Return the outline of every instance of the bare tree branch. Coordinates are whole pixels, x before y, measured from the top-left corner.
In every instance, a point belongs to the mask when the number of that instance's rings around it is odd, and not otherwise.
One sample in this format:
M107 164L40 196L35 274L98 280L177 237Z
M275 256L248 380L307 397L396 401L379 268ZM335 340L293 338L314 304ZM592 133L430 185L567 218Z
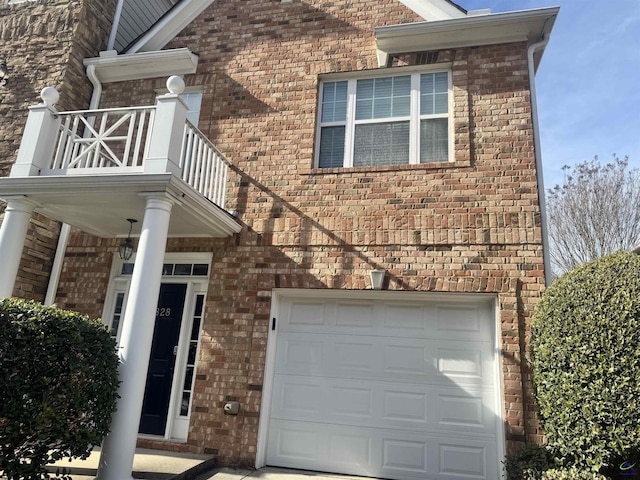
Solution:
M565 176L563 185L557 185L547 192L547 206L551 261L555 273L564 273L583 263L600 257L621 249L629 250L640 246L640 171L636 169L628 169L628 158L621 160L614 155L612 162L602 166L597 156L591 161L580 163L572 167L564 166Z

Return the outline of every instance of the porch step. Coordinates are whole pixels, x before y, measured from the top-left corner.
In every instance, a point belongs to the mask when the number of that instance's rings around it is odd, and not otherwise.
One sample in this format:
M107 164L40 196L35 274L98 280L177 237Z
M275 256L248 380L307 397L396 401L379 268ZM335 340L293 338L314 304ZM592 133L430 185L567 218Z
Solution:
M215 466L215 459L210 456L180 453L167 451L144 449L137 449L134 459L133 472L133 478L149 480L193 480L205 472L212 470ZM95 448L87 459L82 460L76 459L63 459L47 466L47 472L55 474L69 474L73 480L90 480L96 477L100 455L100 448Z

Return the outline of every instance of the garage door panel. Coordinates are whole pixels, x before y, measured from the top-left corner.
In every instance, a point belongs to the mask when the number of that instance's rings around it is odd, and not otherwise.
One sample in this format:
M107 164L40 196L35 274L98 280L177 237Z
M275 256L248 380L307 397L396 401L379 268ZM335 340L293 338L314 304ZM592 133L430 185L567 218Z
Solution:
M498 463L493 461L498 455L492 438L471 438L461 439L437 434L423 435L398 431L362 427L357 433L345 426L280 420L272 420L274 428L270 429L270 444L275 446L268 451L267 464L287 467L325 471L329 468L348 474L411 480L444 480L463 479L494 480L499 478Z
M413 431L420 430L438 433L464 432L468 434L494 434L496 429L495 417L486 405L491 399L492 390L478 387L464 389L434 385L410 384L348 379L275 375L271 418L349 425L356 427L401 428Z
M361 302L329 301L322 303L298 300L286 301L282 303L279 332L290 332L325 333L406 337L411 338L424 338L447 339L453 331L458 339L489 341L493 340L491 309L488 304L472 305L460 305L448 303L408 305L404 302L365 301Z
M478 392L472 393L466 392L462 395L456 392L437 392L438 418L438 424L442 427L446 425L448 430L468 431L471 429L494 431L494 426L492 414L485 406L486 401L491 399L486 398L486 392Z
M382 405L383 409L382 415L384 419L394 423L395 424L403 422L417 422L427 424L427 410L428 402L426 392L415 392L399 391L387 388L383 391Z
M326 470L328 465L345 473L358 474L369 474L375 471L375 466L373 438L368 432L355 432L351 429L322 424L281 420L272 420L269 435L269 443L270 447L267 457L267 464L295 468Z
M442 340L428 340L386 337L368 337L291 333L280 333L278 340L278 350L276 358L276 371L284 374L396 381L438 383L444 385L455 384L461 386L490 385L494 383L493 359L494 353L492 345L487 342L477 342Z
M282 365L295 365L299 368L307 369L310 371L317 368L322 365L326 347L324 342L320 339L313 341L312 340L296 338L293 342L283 338L284 345L282 351L283 356L282 361Z
M324 414L324 408L323 398L326 394L323 391L322 385L311 382L305 382L302 378L295 382L285 382L278 386L281 391L278 397L281 403L282 410L288 412L288 415L307 417L311 415L318 417Z
M328 325L327 310L331 306L324 302L313 302L295 301L283 304L283 314L282 321L292 329L310 327L324 326Z
M369 330L369 331L375 329L377 322L376 322L374 306L369 303L353 304L336 303L336 312L335 325L337 330L352 330L353 328Z
M381 468L386 471L399 472L406 474L409 472L424 475L427 473L427 460L428 452L426 440L409 440L405 438L397 439L384 438L382 442L382 463Z
M383 330L390 333L395 331L400 335L412 336L417 335L420 339L426 336L428 321L432 315L431 312L434 308L429 308L422 305L395 305L383 304L379 307L382 309L382 326Z
M327 348L331 353L330 357L334 363L336 371L350 372L359 376L367 372L372 372L376 364L376 342L365 340L367 339L350 340L336 339L332 348L330 343ZM322 372L331 367L331 361L328 365L320 365L319 368Z

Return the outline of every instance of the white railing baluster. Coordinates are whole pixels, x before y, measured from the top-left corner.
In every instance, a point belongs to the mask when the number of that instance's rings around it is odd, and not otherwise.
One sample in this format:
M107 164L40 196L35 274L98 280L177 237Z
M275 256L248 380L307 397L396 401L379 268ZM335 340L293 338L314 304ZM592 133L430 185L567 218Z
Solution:
M208 199L213 199L213 187L215 176L216 168L216 164L217 154L212 150L210 161L210 170L206 185L206 189L204 194Z
M136 117L137 117L135 112L129 113L129 123L125 142L125 146L122 161L123 166L128 166L129 156L132 141L134 133L135 123Z
M205 157L203 163L202 174L200 178L200 182L198 188L203 195L207 196L207 185L210 174L210 163L212 152L211 150L206 150Z
M226 189L225 189L227 181L228 173L229 167L228 169L228 164L224 163L222 164L223 172L223 177L221 180L221 189L220 189L218 201L216 202L221 208L225 208L226 194Z
M68 140L68 150L65 156L64 164L62 168L66 168L70 165L74 158L82 154L84 150L83 145L75 141L79 136L78 131L82 124L81 119L78 115L74 119L71 134Z
M146 134L145 145L142 158L142 163L147 157L150 145L151 133L151 127L154 123L155 119L155 108L149 109L149 115L148 122L146 125L146 130L147 130Z
M145 119L147 114L147 110L142 110L138 117L138 125L136 129L136 137L134 147L134 151L131 160L131 166L139 166L139 160L138 160L140 153L140 147L144 131Z
M227 179L228 163L224 157L208 139L188 121L183 142L183 151L180 163L182 167L182 178L205 197L220 206L224 203L225 187Z
M203 161L202 158L204 154L203 149L206 147L202 139L199 139L197 152L196 157L196 162L193 171L192 180L190 184L200 191L199 187L197 186L199 183L199 178L201 174L202 165Z
M215 184L214 189L214 193L212 199L215 203L218 203L221 187L220 183L222 176L222 162L220 158L217 158L216 173Z
M61 133L58 139L56 151L54 155L53 164L53 168L60 168L60 166L69 134L69 126L71 122L71 117L66 117L63 123L62 121L60 127Z

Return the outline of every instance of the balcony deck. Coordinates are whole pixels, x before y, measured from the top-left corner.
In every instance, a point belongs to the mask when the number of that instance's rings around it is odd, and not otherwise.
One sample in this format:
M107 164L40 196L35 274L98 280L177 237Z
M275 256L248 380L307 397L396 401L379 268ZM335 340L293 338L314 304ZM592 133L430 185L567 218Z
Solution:
M224 237L238 232L241 227L224 208L229 162L204 134L186 120L184 105L175 93L159 97L156 106L135 107L63 112L58 112L46 103L32 107L17 160L9 177L0 178L0 198L26 197L36 204L36 211L50 218L73 225L89 233L102 237L125 236L128 228L127 218L143 218L146 196L153 193L164 193L174 201L169 236L203 236Z

